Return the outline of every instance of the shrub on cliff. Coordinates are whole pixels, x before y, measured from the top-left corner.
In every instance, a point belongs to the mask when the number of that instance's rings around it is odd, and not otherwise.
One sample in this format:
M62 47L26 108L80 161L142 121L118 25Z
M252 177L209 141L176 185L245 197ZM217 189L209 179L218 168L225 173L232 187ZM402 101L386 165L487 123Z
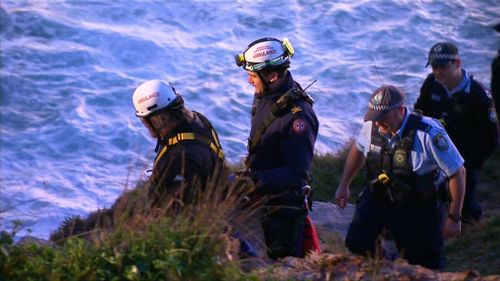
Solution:
M51 246L30 243L13 245L12 235L4 232L1 239L0 266L0 275L3 280L251 280L256 278L251 275L244 275L240 270L238 256L239 243L232 236L238 224L244 221L249 212L240 212L243 186L236 183L230 186L209 186L194 204L186 205L174 210L170 208L176 201L176 197L166 198L161 208L154 208L145 201L147 187L142 183L134 191L125 193L112 208L95 212L85 219L79 218L68 219L52 236L59 244Z

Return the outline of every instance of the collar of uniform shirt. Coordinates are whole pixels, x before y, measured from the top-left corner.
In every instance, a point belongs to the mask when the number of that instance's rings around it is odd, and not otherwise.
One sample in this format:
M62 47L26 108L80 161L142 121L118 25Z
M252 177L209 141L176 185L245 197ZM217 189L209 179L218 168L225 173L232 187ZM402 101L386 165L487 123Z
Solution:
M393 136L390 136L382 134L382 136L383 136L389 140L389 146L392 147L397 142L400 140L401 140L401 135L405 127L409 117L410 113L409 109L406 106L405 108L405 115L401 124L400 128L395 132Z
M444 87L446 90L449 98L450 97L451 98L453 94L457 93L458 92L463 91L467 93L470 93L470 78L466 70L462 69L462 73L463 77L461 81L457 86L457 87L449 91L445 85Z

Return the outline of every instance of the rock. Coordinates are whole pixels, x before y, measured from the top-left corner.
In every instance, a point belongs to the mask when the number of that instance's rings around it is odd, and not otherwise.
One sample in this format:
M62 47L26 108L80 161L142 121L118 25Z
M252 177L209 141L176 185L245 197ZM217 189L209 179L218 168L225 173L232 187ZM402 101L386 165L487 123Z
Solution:
M321 202L315 201L313 205L313 209L310 214L319 236L321 250L332 253L347 252L346 248L344 246L345 237L350 223L352 219L355 207L351 204L348 204L344 210L334 204L329 202Z
M313 210L309 213L318 231L320 236L326 234L326 232L331 232L339 234L345 240L346 233L353 216L355 207L351 204L347 204L346 208L342 209L336 205L332 203L328 202L323 202L315 201L313 206Z
M17 245L22 245L35 244L41 246L55 247L55 243L54 243L51 241L39 238L32 236L23 236L23 237L19 239L19 241L14 244Z
M324 253L320 255L313 254L304 259L290 257L280 260L274 264L272 270L266 269L262 269L258 272L263 280L271 279L272 280L454 280L458 281L481 280L500 280L500 275L481 276L475 271L471 270L467 270L463 272L442 272L431 270L421 266L408 264L405 260L390 261L377 259L368 259L363 257L350 254L336 254Z

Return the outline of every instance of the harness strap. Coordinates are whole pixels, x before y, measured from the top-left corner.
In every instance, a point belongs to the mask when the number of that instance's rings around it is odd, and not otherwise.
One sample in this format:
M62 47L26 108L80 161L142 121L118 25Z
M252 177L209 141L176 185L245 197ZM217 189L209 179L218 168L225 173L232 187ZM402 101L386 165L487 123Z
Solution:
M217 139L216 141L217 143L212 142L210 139L204 136L190 132L183 133L179 133L173 137L169 138L167 143L160 152L157 157L154 163L156 167L157 163L168 150L171 147L181 142L186 141L191 141L196 140L200 141L209 146L212 151L221 159L225 157L222 148L218 144ZM213 128L212 130L212 134L215 135Z
M278 112L279 108L277 103L275 103L271 108L269 113L267 117L265 118L256 131L251 137L248 141L248 146L249 154L250 154L254 151L257 144L262 136L265 132L269 126L269 125L279 116L275 114Z
M216 148L219 150L222 155L221 159L224 155L223 150L221 144L220 146L220 141L218 136L214 128L208 119L204 116L195 111L193 111L198 118L200 118L200 119L205 126L211 130L212 137Z

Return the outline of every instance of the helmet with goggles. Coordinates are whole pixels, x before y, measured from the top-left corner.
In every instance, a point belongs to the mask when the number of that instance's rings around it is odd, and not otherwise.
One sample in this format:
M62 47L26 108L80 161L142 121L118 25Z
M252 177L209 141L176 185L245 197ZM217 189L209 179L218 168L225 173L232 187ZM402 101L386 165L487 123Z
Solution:
M138 86L133 95L133 102L136 112L136 116L141 117L148 117L157 112L164 109L175 109L180 107L183 103L182 96L178 95L174 87L171 83L166 83L160 80L150 80Z
M246 70L256 72L269 68L287 67L290 63L289 59L293 56L294 50L291 44L287 38L282 41L275 38L265 37L252 42L244 52L235 56L235 60L237 65L242 67Z

